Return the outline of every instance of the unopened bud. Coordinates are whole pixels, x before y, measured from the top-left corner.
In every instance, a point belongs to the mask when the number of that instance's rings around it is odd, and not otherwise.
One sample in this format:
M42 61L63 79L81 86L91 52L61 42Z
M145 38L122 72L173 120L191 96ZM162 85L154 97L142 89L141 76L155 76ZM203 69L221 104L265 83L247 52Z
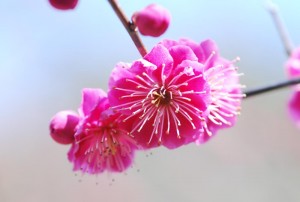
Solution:
M74 136L76 127L79 121L79 117L78 116L75 112L69 111L60 111L51 119L50 124L50 134L53 139L57 142L61 144L71 144L74 140Z
M143 10L135 12L132 17L133 22L137 27L139 31L142 35L149 36L158 37L164 33L167 29L169 25L171 17L169 11L164 8L163 7L156 4L150 4L150 5L144 8Z
M76 6L78 2L78 0L49 0L50 4L57 9L63 10L74 9Z

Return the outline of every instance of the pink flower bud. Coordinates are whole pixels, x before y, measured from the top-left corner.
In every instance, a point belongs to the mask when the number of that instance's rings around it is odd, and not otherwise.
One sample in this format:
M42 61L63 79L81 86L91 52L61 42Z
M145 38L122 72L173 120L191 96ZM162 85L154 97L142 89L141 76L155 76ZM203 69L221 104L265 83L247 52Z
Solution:
M141 34L147 36L159 37L161 35L166 31L169 25L171 17L170 13L164 8L156 4L151 4L142 10L134 13L132 17L132 20L138 28Z
M53 139L57 142L61 144L71 144L74 140L75 129L79 121L79 117L78 116L75 112L69 111L60 111L51 119L50 124L50 134Z
M78 2L78 0L49 0L50 4L57 9L63 10L74 9L76 6Z

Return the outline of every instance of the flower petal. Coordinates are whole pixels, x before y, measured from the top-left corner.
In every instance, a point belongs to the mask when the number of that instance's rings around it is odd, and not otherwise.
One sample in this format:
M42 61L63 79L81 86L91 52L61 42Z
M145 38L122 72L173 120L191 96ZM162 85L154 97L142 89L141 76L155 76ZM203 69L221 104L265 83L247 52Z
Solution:
M292 119L300 129L300 91L294 91L290 98L290 99L288 103L288 111Z
M184 60L198 61L198 59L191 48L187 46L182 45L178 45L170 48L169 51L171 55L173 58L174 62L173 66L175 67L179 64Z
M85 116L89 114L97 105L100 99L107 97L106 92L101 89L97 89L85 88L82 92L82 101L81 105L79 109L79 112L81 116Z

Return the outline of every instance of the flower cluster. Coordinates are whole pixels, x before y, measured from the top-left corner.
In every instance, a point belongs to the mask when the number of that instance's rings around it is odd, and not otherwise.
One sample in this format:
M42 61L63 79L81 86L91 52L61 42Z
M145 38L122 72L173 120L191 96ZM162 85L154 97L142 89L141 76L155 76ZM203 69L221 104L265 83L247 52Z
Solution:
M131 63L119 63L113 70L109 80L109 89L107 94L99 89L84 89L83 94L83 100L77 116L73 112L69 112L68 116L64 113L58 113L52 120L50 126L52 136L59 143L72 143L68 156L70 161L74 164L74 170L80 170L87 173L96 174L105 171L122 172L132 164L135 151L149 149L161 146L172 149L191 143L201 144L207 141L220 129L233 126L240 109L241 100L243 96L239 82L239 75L234 64L236 60L230 61L221 57L215 43L209 39L199 44L187 39L182 39L178 41L165 40L154 46L152 50L142 58ZM76 117L74 122L66 117ZM69 141L59 141L65 138ZM70 139L70 134L74 135Z
M297 79L278 85L242 93L237 70L235 63L240 59L228 60L220 56L217 46L212 40L206 40L200 43L196 43L188 39L182 39L178 41L164 40L154 46L150 52L147 51L139 37L139 33L146 36L160 37L170 25L171 16L168 10L156 4L152 4L134 13L130 22L118 5L117 0L107 0L110 4L132 39L142 58L129 63L118 63L110 75L107 93L100 89L84 89L82 103L77 113L72 111L62 111L57 113L50 122L50 135L58 143L71 145L68 155L68 159L73 165L75 171L79 170L84 173L97 174L104 172L124 172L134 161L134 154L139 150L145 150L163 147L174 149L192 143L200 145L211 139L219 130L233 126L240 111L241 100L247 93L248 97L277 88L293 84L300 81L300 47L292 51L293 47L282 25L275 6L270 2L269 9L276 23L288 54L292 53L285 66L287 74L290 79ZM300 128L300 84L293 86L293 93L289 101L289 114ZM62 10L73 9L77 6L78 0L48 0L53 7Z
M77 113L72 111L61 111L52 118L50 125L50 134L55 141L62 144L72 144L67 158L74 164L74 170L80 170L85 173L96 174L106 171L121 172L127 169L133 162L135 151L155 148L161 145L171 150L190 143L202 144L215 135L218 130L233 126L239 113L241 100L243 96L239 82L239 75L234 63L238 60L229 61L221 57L215 43L209 39L199 44L187 39L182 39L178 41L164 40L158 44L148 53L137 36L136 29L143 35L157 37L163 34L169 26L171 15L167 10L156 4L151 4L143 9L134 13L131 18L132 22L128 22L119 8L117 2L113 0L108 0L132 37L143 58L130 63L119 63L113 70L109 80L109 89L107 95L102 89L84 89L82 104ZM56 9L73 9L77 4L78 0L48 0Z

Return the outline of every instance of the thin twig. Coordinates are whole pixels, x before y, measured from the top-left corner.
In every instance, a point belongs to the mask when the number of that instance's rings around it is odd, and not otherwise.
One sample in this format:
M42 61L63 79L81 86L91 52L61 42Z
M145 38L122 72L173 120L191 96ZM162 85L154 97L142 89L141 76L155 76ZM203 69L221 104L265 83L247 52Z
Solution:
M275 4L270 0L269 0L267 6L268 11L269 11L276 26L286 51L287 55L290 55L292 52L294 48L294 46L291 40L287 30L279 14L279 9L277 5Z
M300 83L300 78L296 78L298 79L294 79L286 81L279 83L278 83L268 86L244 92L245 95L246 93L246 97L244 99L257 95L268 92L274 90L286 87L293 85L298 84Z
M128 20L128 19L118 4L116 0L108 0L108 1L116 14L120 20L127 31L131 38L138 50L142 57L146 55L147 53L147 51L142 42L139 36L136 28L134 24Z

